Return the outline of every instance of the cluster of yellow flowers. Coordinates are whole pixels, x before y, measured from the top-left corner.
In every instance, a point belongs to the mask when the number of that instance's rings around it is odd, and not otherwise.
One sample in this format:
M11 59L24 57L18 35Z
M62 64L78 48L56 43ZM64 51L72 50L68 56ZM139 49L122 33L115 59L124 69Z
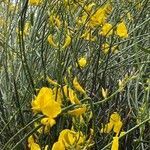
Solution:
M76 4L74 1L63 0L63 1L67 11L73 11L76 9L70 9L69 7L73 6L77 9L82 7L80 15L77 15L75 22L76 26L72 29L68 24L67 21L62 19L60 14L54 11L48 12L49 18L49 24L48 26L53 28L55 32L50 32L47 37L47 41L51 47L62 52L72 47L71 46L74 41L73 37L78 29L82 28L83 29L79 35L81 39L89 41L96 41L98 35L106 39L104 43L102 43L101 48L104 54L108 54L109 52L116 53L117 51L117 45L110 45L107 39L111 36L122 38L128 38L128 30L125 22L123 19L117 23L112 23L108 22L111 13L113 9L111 3L106 3L98 8L94 7L97 5L94 2L86 4L82 1L78 1ZM47 78L48 82L53 86L53 88L43 87L40 89L38 95L33 99L31 104L33 112L41 114L44 116L40 121L43 126L37 131L41 132L48 133L52 127L56 124L56 117L63 115L62 109L70 104L76 105L74 108L67 111L67 115L72 116L72 129L65 129L60 131L58 139L52 146L52 150L79 149L77 150L83 149L83 146L87 140L87 138L80 130L78 131L74 129L74 122L79 119L79 123L84 122L85 114L90 118L92 118L92 112L87 106L87 104L82 104L79 97L87 98L87 91L83 88L79 82L77 77L75 76L71 82L72 83L65 82L65 85L61 85L55 81L48 77ZM118 150L119 144L119 135L122 127L122 123L120 115L115 112L110 116L109 122L103 126L100 132L103 133L109 133L113 130L116 135L113 139L112 146L111 150ZM83 70L88 64L88 59L85 55L81 54L82 57L76 58L76 66ZM28 140L28 145L31 150L37 149L36 150L40 149L40 147L31 136ZM42 0L29 0L29 5L34 6L38 6L42 4ZM28 36L30 29L30 23L26 22L24 29L24 34ZM102 89L102 94L103 98L107 98L108 94L108 89ZM61 28L64 28L63 33L60 40L60 35ZM68 69L68 73L70 72L72 65ZM98 31L96 36L93 32ZM46 145L45 150L48 149Z
M85 5L83 11L82 16L76 19L78 24L80 25L84 25L86 27L84 32L81 36L81 38L85 38L83 39L88 40L95 41L96 39L95 35L93 38L92 32L93 33L95 28L100 27L100 29L99 34L103 36L108 37L113 34L115 34L121 38L126 38L128 37L128 33L127 28L124 21L121 21L116 27L116 31L112 29L115 29L115 24L114 26L110 23L107 22L109 15L112 11L112 7L111 4L107 3L96 10L92 8L96 5L96 4L92 2L91 4Z
M64 105L63 100L67 98L70 102L71 104L75 104L79 106L80 107L68 111L68 114L74 117L79 117L86 113L87 109L86 105L83 105L78 98L76 92L78 92L84 96L86 96L86 92L79 83L77 77L74 78L72 83L73 87L74 88L72 88L67 85L65 85L61 88L59 84L55 81L51 79L48 76L47 80L48 80L50 84L54 86L54 88L42 87L39 92L37 96L33 99L31 105L32 105L32 109L34 113L41 113L45 116L41 120L41 124L43 125L39 130L38 128L38 132L41 133L44 131L44 133L48 133L51 127L55 125L56 123L55 119L62 111L62 106ZM65 129L61 131L57 142L55 142L52 148L52 150L56 150L61 149L59 150L71 149L73 148L78 149L82 146L85 141L85 137L81 131L77 132L73 129L73 125L71 130L67 129ZM35 141L33 137L33 135L31 135L28 139L28 147L32 150L39 150L41 149L39 145ZM46 146L44 150L46 150L48 146ZM37 123L34 125L37 126ZM83 117L82 120L83 122Z
M86 92L79 83L77 79L77 77L75 77L73 81L73 86L75 90L72 89L73 88L66 86L68 85L64 85L62 89L60 88L58 83L49 78L47 78L50 84L51 84L55 86L52 90L52 88L42 87L39 92L38 94L32 102L31 105L32 105L32 109L34 113L38 113L40 112L45 116L41 121L41 123L45 125L47 129L53 126L56 122L55 123L55 119L61 112L61 106L63 105L62 98L63 100L63 95L70 100L71 104L81 104L80 100L79 100L75 91L76 90L82 94L86 95ZM85 112L86 108L82 108L82 106L79 110L79 108L76 110L69 113L73 114L81 114Z
M124 20L116 24L116 23L113 25L107 21L113 9L111 4L110 3L106 3L106 4L96 9L94 7L96 4L93 2L86 5L82 2L80 2L79 8L80 4L83 8L81 15L76 18L76 27L71 31L74 32L81 27L84 27L82 33L80 37L84 39L84 40L93 41L94 41L98 38L95 36L93 36L94 31L98 29L97 28L99 29L99 35L106 37L108 37L114 34L121 38L127 38L128 36L128 30L127 28ZM71 33L68 29L66 32L67 33L63 44L57 42L57 40L55 37L55 35L50 34L47 39L48 39L49 44L54 48L59 48L63 49L68 48L71 43L72 39ZM65 28L65 29L70 28L65 20L62 24L62 22L60 17L57 13L57 16L56 13L52 12L49 16L50 25L57 29L55 30L57 31L59 30L61 26ZM106 48L107 50L104 51L105 55L107 53L108 49L108 48ZM114 48L112 48L112 51L115 51ZM76 6L77 4L72 3ZM64 26L62 26L63 23Z
M68 111L68 114L73 116L75 117L79 117L83 119L81 116L86 113L87 109L85 105L81 104L80 100L78 99L76 94L74 90L66 85L62 88L62 92L57 82L52 80L53 79L48 78L48 80L51 84L55 86L53 89L45 87L41 88L38 94L35 98L31 103L33 112L36 113L43 112L41 113L45 116L41 120L41 124L45 125L44 132L48 132L51 127L56 124L55 118L60 114L62 110L61 106L63 106L63 101L62 103L63 96L63 92L65 97L69 99L72 104L77 104L81 107ZM57 142L55 142L51 150L55 150L59 149L63 150L68 149L81 149L82 146L85 141L85 137L81 131L77 132L74 130L65 129L61 131ZM111 132L112 129L116 135L113 139L112 150L118 150L119 144L119 137L118 137L122 127L122 123L120 115L116 112L114 112L110 117L109 122L100 129L101 133L107 133ZM32 150L37 149L35 150L40 150L40 146L36 143L32 135L28 139L28 147ZM77 80L76 76L73 81L73 85L74 89L84 95L86 92L81 86ZM47 146L46 145L45 150L46 150Z

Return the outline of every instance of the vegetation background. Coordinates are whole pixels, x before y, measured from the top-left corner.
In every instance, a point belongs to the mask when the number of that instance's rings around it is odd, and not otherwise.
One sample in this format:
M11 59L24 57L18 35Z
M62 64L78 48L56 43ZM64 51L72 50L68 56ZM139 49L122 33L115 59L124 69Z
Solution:
M35 0L35 4L28 0L18 0L14 1L8 0L0 0L0 150L17 150L28 149L28 144L27 140L30 135L34 134L37 142L43 150L46 144L50 150L57 140L60 132L64 129L71 129L73 122L71 116L66 113L74 108L78 105L67 102L63 102L61 115L56 118L56 124L52 127L48 133L39 134L37 131L41 126L35 127L34 123L42 118L42 114L33 114L31 103L34 97L42 87L46 87L55 88L54 84L48 82L47 77L49 77L60 85L61 89L66 84L72 87L72 83L75 76L86 92L86 97L80 93L77 94L82 104L88 105L93 115L82 127L79 121L75 122L76 130L81 130L85 135L87 139L90 135L90 128L93 130L91 146L82 149L109 149L114 135L113 131L109 133L101 133L102 126L108 122L111 114L115 112L119 113L123 124L122 129L126 133L119 139L119 148L127 150L137 149L142 150L150 150L150 46L150 13L150 0L46 0L41 1ZM95 11L109 3L112 8L108 12L106 21L113 25L112 29L115 30L118 23L124 20L128 33L128 37L123 38L116 35L115 31L109 37L101 35L100 31L103 25L96 26L89 28L85 25L89 22L91 15L90 10L84 8L93 2L94 5L90 7ZM65 41L67 34L71 38L71 42L64 46ZM83 57L86 61L86 65L82 67L79 61ZM84 22L83 12L89 11ZM110 44L108 48L102 46L106 42ZM114 45L117 50L112 51ZM48 40L49 35L53 36ZM89 114L84 115L88 118Z

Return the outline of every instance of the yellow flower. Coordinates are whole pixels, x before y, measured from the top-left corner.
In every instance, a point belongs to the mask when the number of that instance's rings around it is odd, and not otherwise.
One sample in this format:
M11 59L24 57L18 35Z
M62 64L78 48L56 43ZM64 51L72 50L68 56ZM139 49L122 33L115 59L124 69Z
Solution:
M54 143L52 147L52 150L65 150L65 147L62 141L58 141Z
M77 146L83 143L84 141L84 136L82 132L77 132L67 129L63 129L65 130L61 131L61 133L60 133L58 141L62 141L66 149L67 148L71 146Z
M31 143L33 144L29 144L28 146L30 149L31 150L41 150L40 146L36 143Z
M73 81L73 85L76 90L84 94L86 94L85 90L82 88L77 79L77 77L75 77Z
M114 126L113 131L118 135L121 129L122 125L121 119L120 115L116 112L114 112L110 117L110 122L114 124Z
M113 137L113 140L111 150L118 150L119 148L119 138L117 137Z
M98 26L104 24L106 20L108 15L110 14L111 10L111 5L108 3L102 7L99 8L91 17L89 22L89 26L92 27Z
M99 131L102 133L110 133L113 128L114 124L111 122L107 123L104 127L105 128L101 127L103 128Z
M82 68L84 68L85 67L87 63L86 58L80 58L78 61L79 66Z
M62 49L63 49L67 48L70 44L71 43L71 39L70 35L67 34L65 40L63 47L62 45Z
M52 89L45 87L44 87L42 88L41 89L35 99L33 100L32 101L31 106L32 104L32 109L35 113L36 112L42 111L42 107L44 106L47 101L49 101L49 100L52 96L52 92L53 94Z
M42 2L42 0L29 0L29 5L31 5L36 6L41 4Z
M91 17L89 22L89 26L93 28L93 27L98 26L104 23L106 19L105 10L104 12L103 8L99 8Z
M110 122L117 122L121 120L121 119L120 115L116 112L112 113L114 114L111 114L110 118Z
M108 89L103 90L105 89L103 87L102 90L102 96L105 98L107 98L108 93Z
M102 27L102 29L100 33L102 35L107 37L113 34L112 26L113 27L110 23L105 23Z
M69 92L69 99L72 104L80 104L80 102L78 98L77 97L76 93L74 92L75 91L70 88L68 88Z
M52 34L50 34L47 39L50 45L55 48L58 48L57 44L54 43L56 42L54 42Z
M34 139L32 135L29 137L28 138L28 142L29 144L34 143Z
M82 108L77 108L73 110L69 111L68 110L68 114L72 115L73 116L77 116L77 117L85 113L86 111L86 107L80 107Z
M44 150L48 150L48 146L47 144L44 148Z
M32 135L28 138L28 146L30 149L31 150L41 150L40 146L36 143L35 144L34 139Z
M116 34L117 35L121 38L127 38L128 36L128 32L124 21L122 22L117 25Z
M122 123L123 124L121 121L117 121L114 125L113 131L118 135L122 127Z
M101 129L101 133L109 133L113 128L113 130L116 134L118 137L118 133L119 134L122 127L122 124L124 123L122 123L120 115L116 112L112 113L114 114L111 114L109 121L109 123L108 123L104 126L105 127Z
M34 101L33 99L31 106L32 104L32 107L33 111L38 112L36 111L41 111L46 117L41 120L41 123L47 126L47 128L53 126L55 123L54 117L55 119L61 112L61 108L60 103L56 102L54 97L52 89L45 87L43 87L39 92L36 98L35 99Z
M49 99L48 101L44 102L44 106L42 106L42 113L50 118L54 118L58 116L57 115L61 113L61 109L60 104L53 99Z

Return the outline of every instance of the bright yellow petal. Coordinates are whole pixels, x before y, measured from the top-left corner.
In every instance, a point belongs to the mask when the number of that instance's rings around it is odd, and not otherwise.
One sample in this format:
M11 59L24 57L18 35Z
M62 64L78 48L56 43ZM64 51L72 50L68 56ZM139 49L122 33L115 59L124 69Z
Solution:
M84 68L85 67L87 63L86 58L80 58L78 61L79 66L82 68Z
M108 89L103 90L105 89L103 87L102 90L102 94L103 98L107 98L108 93Z
M52 90L52 89L46 87L42 87L39 92L35 99L31 101L33 102L31 103L33 111L37 112L38 111L42 111L42 107L44 107L51 98L53 93Z
M120 115L116 112L114 112L110 117L110 122L117 122L121 120L121 119Z
M65 129L61 131L59 135L59 140L58 138L59 141L63 140L65 134L70 131L69 129Z
M28 142L29 144L34 143L34 139L32 135L29 137L28 138Z
M59 142L55 142L52 147L52 150L65 150L65 147L62 141L57 141Z
M105 127L101 129L100 132L103 133L110 133L110 132L113 128L114 124L111 122L108 123L104 126Z
M54 119L45 117L46 118L42 118L41 121L42 124L48 126L52 127L52 126L56 124L56 121Z
M122 22L117 25L116 34L121 38L127 38L128 37L128 33L127 28L124 22Z
M39 112L41 111L40 104L40 102L39 104L37 100L32 100L31 104L32 108L32 109L34 113Z
M36 143L32 143L30 146L30 150L41 150L40 146Z
M50 118L54 118L58 116L57 115L61 113L61 107L59 103L53 100L52 100L48 102L47 103L42 109L42 113Z
M75 116L79 116L85 113L86 111L86 107L80 107L82 108L73 109L75 110L68 111L68 114Z
M69 92L68 87L66 84L64 87L63 85L63 91L65 96L68 97L69 96Z
M86 93L84 89L82 88L77 79L77 77L75 77L73 81L73 85L76 90L84 94Z
M117 137L113 137L113 140L111 150L118 150L119 148L119 138Z
M84 136L82 132L76 132L72 130L67 129L63 129L65 130L61 131L58 141L63 141L64 144L66 148L73 145L78 145L84 142L85 137Z
M63 47L62 45L62 49L63 49L67 48L70 44L71 43L71 39L70 35L66 35L65 41Z
M80 104L80 102L78 98L77 97L76 93L70 88L68 89L69 91L69 99L72 104Z
M112 26L113 27L110 23L105 23L102 27L100 34L107 37L113 34Z
M61 108L59 103L55 101L52 89L45 87L43 87L39 92L36 98L34 98L36 99L32 101L32 109L37 111L38 110L39 110L45 115L51 118L55 118L61 111Z
M121 121L117 121L119 122L114 123L114 126L113 131L118 135L119 134L123 123Z
M58 47L57 44L56 45L53 39L53 36L51 34L47 37L49 38L47 39L49 43L52 47L57 48Z
M36 6L42 4L42 0L29 0L29 5Z
M44 150L48 150L48 146L47 144L44 148Z

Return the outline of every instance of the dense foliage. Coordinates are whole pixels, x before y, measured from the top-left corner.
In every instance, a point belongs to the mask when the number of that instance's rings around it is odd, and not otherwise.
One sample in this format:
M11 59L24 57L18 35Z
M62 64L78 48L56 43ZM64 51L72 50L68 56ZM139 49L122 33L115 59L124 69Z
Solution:
M127 150L137 149L142 150L146 150L150 149L150 58L150 30L149 26L150 20L149 8L150 4L150 0L12 0L0 0L0 150L24 150L28 149L35 150L103 150L107 149L116 150L122 149Z

